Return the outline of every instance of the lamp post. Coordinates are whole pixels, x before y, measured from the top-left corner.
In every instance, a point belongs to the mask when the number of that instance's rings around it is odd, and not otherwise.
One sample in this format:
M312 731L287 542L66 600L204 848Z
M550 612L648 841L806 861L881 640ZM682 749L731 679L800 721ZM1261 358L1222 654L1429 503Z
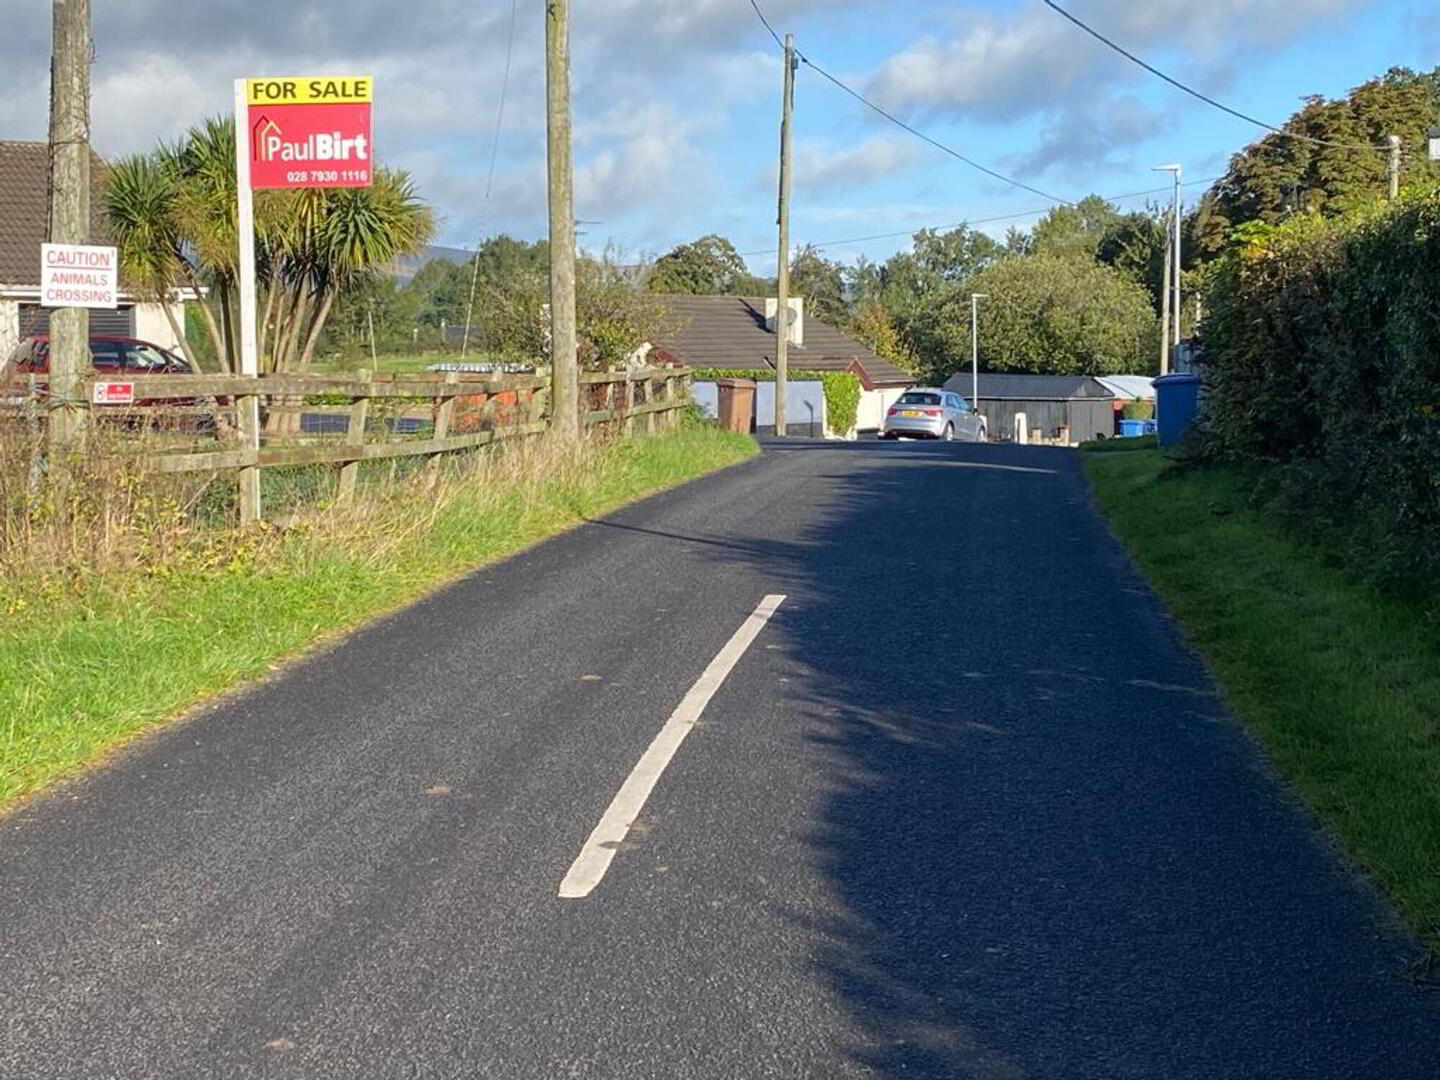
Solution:
M971 293L971 299L972 377L972 407L978 416L979 411L978 400L978 300L988 298L988 294Z
M1172 173L1174 181L1173 216L1173 271L1172 276L1173 298L1172 343L1178 345L1181 339L1181 182L1183 170L1181 164L1167 164L1153 167L1152 171L1167 171Z

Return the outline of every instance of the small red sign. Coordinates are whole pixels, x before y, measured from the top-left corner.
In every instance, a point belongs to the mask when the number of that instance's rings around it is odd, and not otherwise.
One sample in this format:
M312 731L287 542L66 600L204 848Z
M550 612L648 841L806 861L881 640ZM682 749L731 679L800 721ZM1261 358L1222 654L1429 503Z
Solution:
M363 187L372 184L373 160L371 102L350 102L346 103L252 104L248 108L252 188Z
M92 402L98 405L124 405L133 404L135 399L134 383L112 383L98 382L94 384Z

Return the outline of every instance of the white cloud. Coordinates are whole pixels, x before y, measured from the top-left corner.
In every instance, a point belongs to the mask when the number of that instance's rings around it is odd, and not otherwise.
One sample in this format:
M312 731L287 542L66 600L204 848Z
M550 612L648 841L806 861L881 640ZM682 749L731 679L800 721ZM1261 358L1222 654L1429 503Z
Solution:
M953 115L992 121L1009 121L1038 114L1051 114L1077 97L1153 78L1045 7L1027 4L1011 15L981 14L957 20L955 34L923 37L882 65L869 82L869 92L886 107L912 115ZM1074 13L1122 45L1157 58L1170 57L1177 76L1203 82L1209 73L1230 64L1239 50L1289 41L1329 18L1369 6L1374 0L1216 0L1202 4L1187 0L1095 0ZM1177 44L1189 55L1176 61L1173 54Z
M808 192L823 192L839 188L853 188L905 170L915 162L919 152L919 144L911 140L880 135L851 146L840 146L829 140L805 140L798 142L795 148L795 185ZM768 184L773 187L775 174L773 168L767 177Z

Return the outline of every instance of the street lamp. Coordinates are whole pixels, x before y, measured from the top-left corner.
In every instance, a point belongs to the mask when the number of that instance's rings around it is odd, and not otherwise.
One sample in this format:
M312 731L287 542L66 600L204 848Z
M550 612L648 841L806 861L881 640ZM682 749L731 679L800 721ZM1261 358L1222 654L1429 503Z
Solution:
M1173 220L1173 343L1178 345L1181 339L1181 184L1183 168L1179 163L1152 167L1152 171L1165 171L1173 173L1174 183Z
M976 414L979 415L978 391L978 300L988 298L988 294L971 293L972 316L971 320L972 354L972 407Z

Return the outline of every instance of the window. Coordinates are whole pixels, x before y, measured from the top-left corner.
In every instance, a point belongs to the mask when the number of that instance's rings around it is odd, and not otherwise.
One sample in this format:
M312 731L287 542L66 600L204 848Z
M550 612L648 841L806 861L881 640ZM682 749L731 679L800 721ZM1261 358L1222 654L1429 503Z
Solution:
M118 370L121 365L121 351L119 343L93 340L90 343L90 352L93 365L97 370Z
M942 404L941 394L936 393L914 392L906 392L899 397L897 404L902 405L919 405L938 406Z
M967 413L971 411L970 403L968 399L956 395L956 403L955 408L962 413Z
M126 369L152 374L173 373L179 371L189 372L188 365L162 350L148 344L133 343L126 345Z

